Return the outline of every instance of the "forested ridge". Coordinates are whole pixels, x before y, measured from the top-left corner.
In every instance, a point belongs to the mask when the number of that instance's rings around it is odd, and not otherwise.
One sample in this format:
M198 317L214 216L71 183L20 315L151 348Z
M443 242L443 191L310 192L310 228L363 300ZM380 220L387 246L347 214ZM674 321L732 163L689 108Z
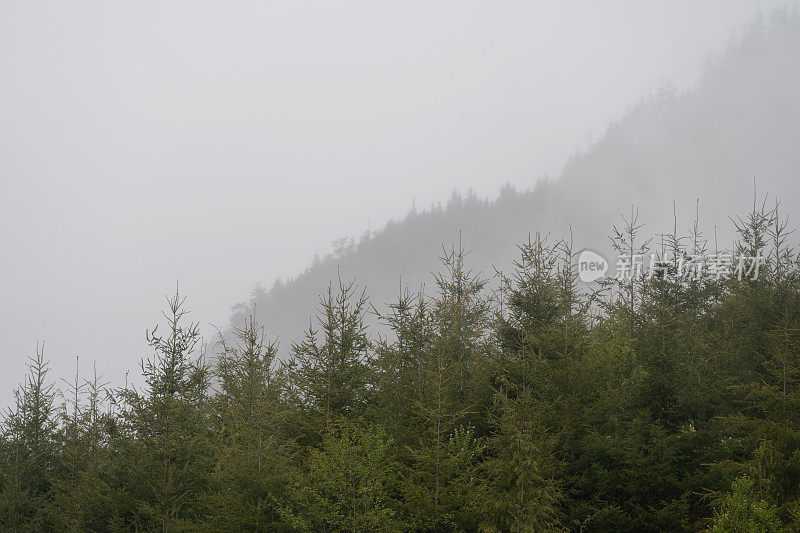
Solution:
M776 12L756 19L742 34L733 36L727 48L712 56L697 86L681 93L667 83L654 83L652 91L616 119L592 144L575 153L557 176L538 176L536 160L530 161L531 177L526 185L504 187L496 198L484 198L465 190L434 206L416 205L408 214L381 227L334 243L330 252L315 259L306 271L281 280L264 279L268 285L255 291L252 298L270 336L280 335L282 356L292 341L300 340L318 292L340 271L345 279L357 278L379 303L393 299L401 283L415 288L422 284L432 285L441 243L457 242L460 232L474 268L490 273L494 266L506 271L515 258L515 245L537 230L562 236L572 230L576 246L608 251L607 230L616 222L619 212L634 203L640 208L642 222L660 230L671 226L674 198L681 218L694 216L696 199L700 198L702 223L710 236L716 222L719 242L730 248L734 236L725 222L730 214L748 209L754 176L760 188L792 203L800 196L799 164L800 108L796 103L800 88L800 19L795 12ZM233 322L239 326L249 314L247 302L234 310Z
M146 334L153 354L141 361L142 386L106 384L100 376L50 377L43 347L39 347L3 421L0 445L0 526L15 531L798 531L800 524L800 261L790 245L790 230L778 207L756 200L750 213L734 220L739 237L735 252L765 258L757 279L732 276L678 276L681 259L716 250L693 224L681 224L649 245L662 258L660 275L607 280L594 287L579 283L570 239L556 241L535 233L519 247L513 268L498 276L500 289L489 291L484 275L469 268L469 255L458 246L443 248L435 286L415 294L405 289L389 306L373 302L355 280L337 279L320 295L318 315L286 360L276 359L277 347L255 320L247 320L215 354L205 352L179 292L169 297L161 325ZM619 250L644 250L648 244L634 216L615 228L612 239ZM375 312L391 334L374 336L365 324L365 316Z

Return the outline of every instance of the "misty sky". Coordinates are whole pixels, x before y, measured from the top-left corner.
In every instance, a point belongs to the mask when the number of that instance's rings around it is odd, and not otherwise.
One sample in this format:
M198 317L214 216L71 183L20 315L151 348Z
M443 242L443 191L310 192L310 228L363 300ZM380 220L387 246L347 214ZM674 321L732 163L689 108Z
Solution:
M785 4L779 1L449 2L53 2L1 1L0 6L0 329L3 369L0 378L0 405L7 403L37 342L45 339L55 378L71 374L77 353L87 373L93 360L117 385L147 351L143 331L159 320L164 296L179 278L195 320L226 326L231 305L246 299L253 284L293 275L307 266L315 252L326 253L333 239L375 228L417 206L446 199L454 188L492 195L507 181L524 189L545 173L556 177L567 156L601 136L607 123L668 79L681 91L693 85L710 53L718 53L757 12Z

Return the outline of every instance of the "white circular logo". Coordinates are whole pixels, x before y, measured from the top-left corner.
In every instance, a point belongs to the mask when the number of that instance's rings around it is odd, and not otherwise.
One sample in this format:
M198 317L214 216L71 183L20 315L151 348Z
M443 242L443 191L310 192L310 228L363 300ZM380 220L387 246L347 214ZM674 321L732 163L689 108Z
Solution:
M586 283L590 283L604 276L608 269L608 262L599 254L589 249L585 249L578 255L578 273L581 280Z

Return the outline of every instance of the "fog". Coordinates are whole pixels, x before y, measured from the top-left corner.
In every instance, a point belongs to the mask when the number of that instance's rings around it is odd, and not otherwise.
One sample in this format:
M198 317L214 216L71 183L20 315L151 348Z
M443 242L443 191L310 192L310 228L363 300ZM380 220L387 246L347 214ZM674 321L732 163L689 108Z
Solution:
M330 252L332 240L380 227L410 209L447 199L453 189L494 197L504 183L530 188L540 176L558 176L571 154L593 144L610 123L669 80L680 92L695 86L710 55L718 54L756 14L786 3L743 0L632 2L513 2L500 5L481 2L323 3L192 2L80 3L3 2L0 7L0 333L4 371L0 377L0 405L7 404L24 373L25 359L43 341L55 376L71 375L78 354L83 373L96 361L98 370L118 385L148 352L143 332L159 321L165 294L174 290L176 279L206 337L213 335L209 322L225 328L233 305L247 299L254 285L296 275L310 264L314 254Z

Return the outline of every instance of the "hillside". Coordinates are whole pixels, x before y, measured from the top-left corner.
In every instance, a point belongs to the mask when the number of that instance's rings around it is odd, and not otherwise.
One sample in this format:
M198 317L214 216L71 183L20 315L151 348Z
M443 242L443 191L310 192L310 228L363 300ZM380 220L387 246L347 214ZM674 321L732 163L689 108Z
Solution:
M700 203L700 223L710 241L716 228L721 247L731 242L730 212L743 212L752 202L754 177L759 191L781 199L789 212L797 209L800 126L800 24L796 18L775 15L768 21L758 21L712 62L694 90L678 95L666 85L631 108L591 149L570 159L556 180L541 180L524 192L506 187L492 200L456 194L445 204L414 212L356 241L342 241L336 252L314 262L306 271L285 282L277 281L268 291L257 287L250 302L233 307L232 321L238 324L253 303L270 336L280 334L282 352L300 335L314 313L320 292L340 273L343 279L357 278L378 308L394 300L403 284L413 289L430 284L443 246L457 243L460 235L465 249L470 250L469 265L489 276L516 256L516 245L538 230L559 237L572 233L576 249L590 247L605 250L612 226L632 204L638 205L646 233L655 234L671 229L673 199L678 209L679 227L687 229L694 220L696 201Z

